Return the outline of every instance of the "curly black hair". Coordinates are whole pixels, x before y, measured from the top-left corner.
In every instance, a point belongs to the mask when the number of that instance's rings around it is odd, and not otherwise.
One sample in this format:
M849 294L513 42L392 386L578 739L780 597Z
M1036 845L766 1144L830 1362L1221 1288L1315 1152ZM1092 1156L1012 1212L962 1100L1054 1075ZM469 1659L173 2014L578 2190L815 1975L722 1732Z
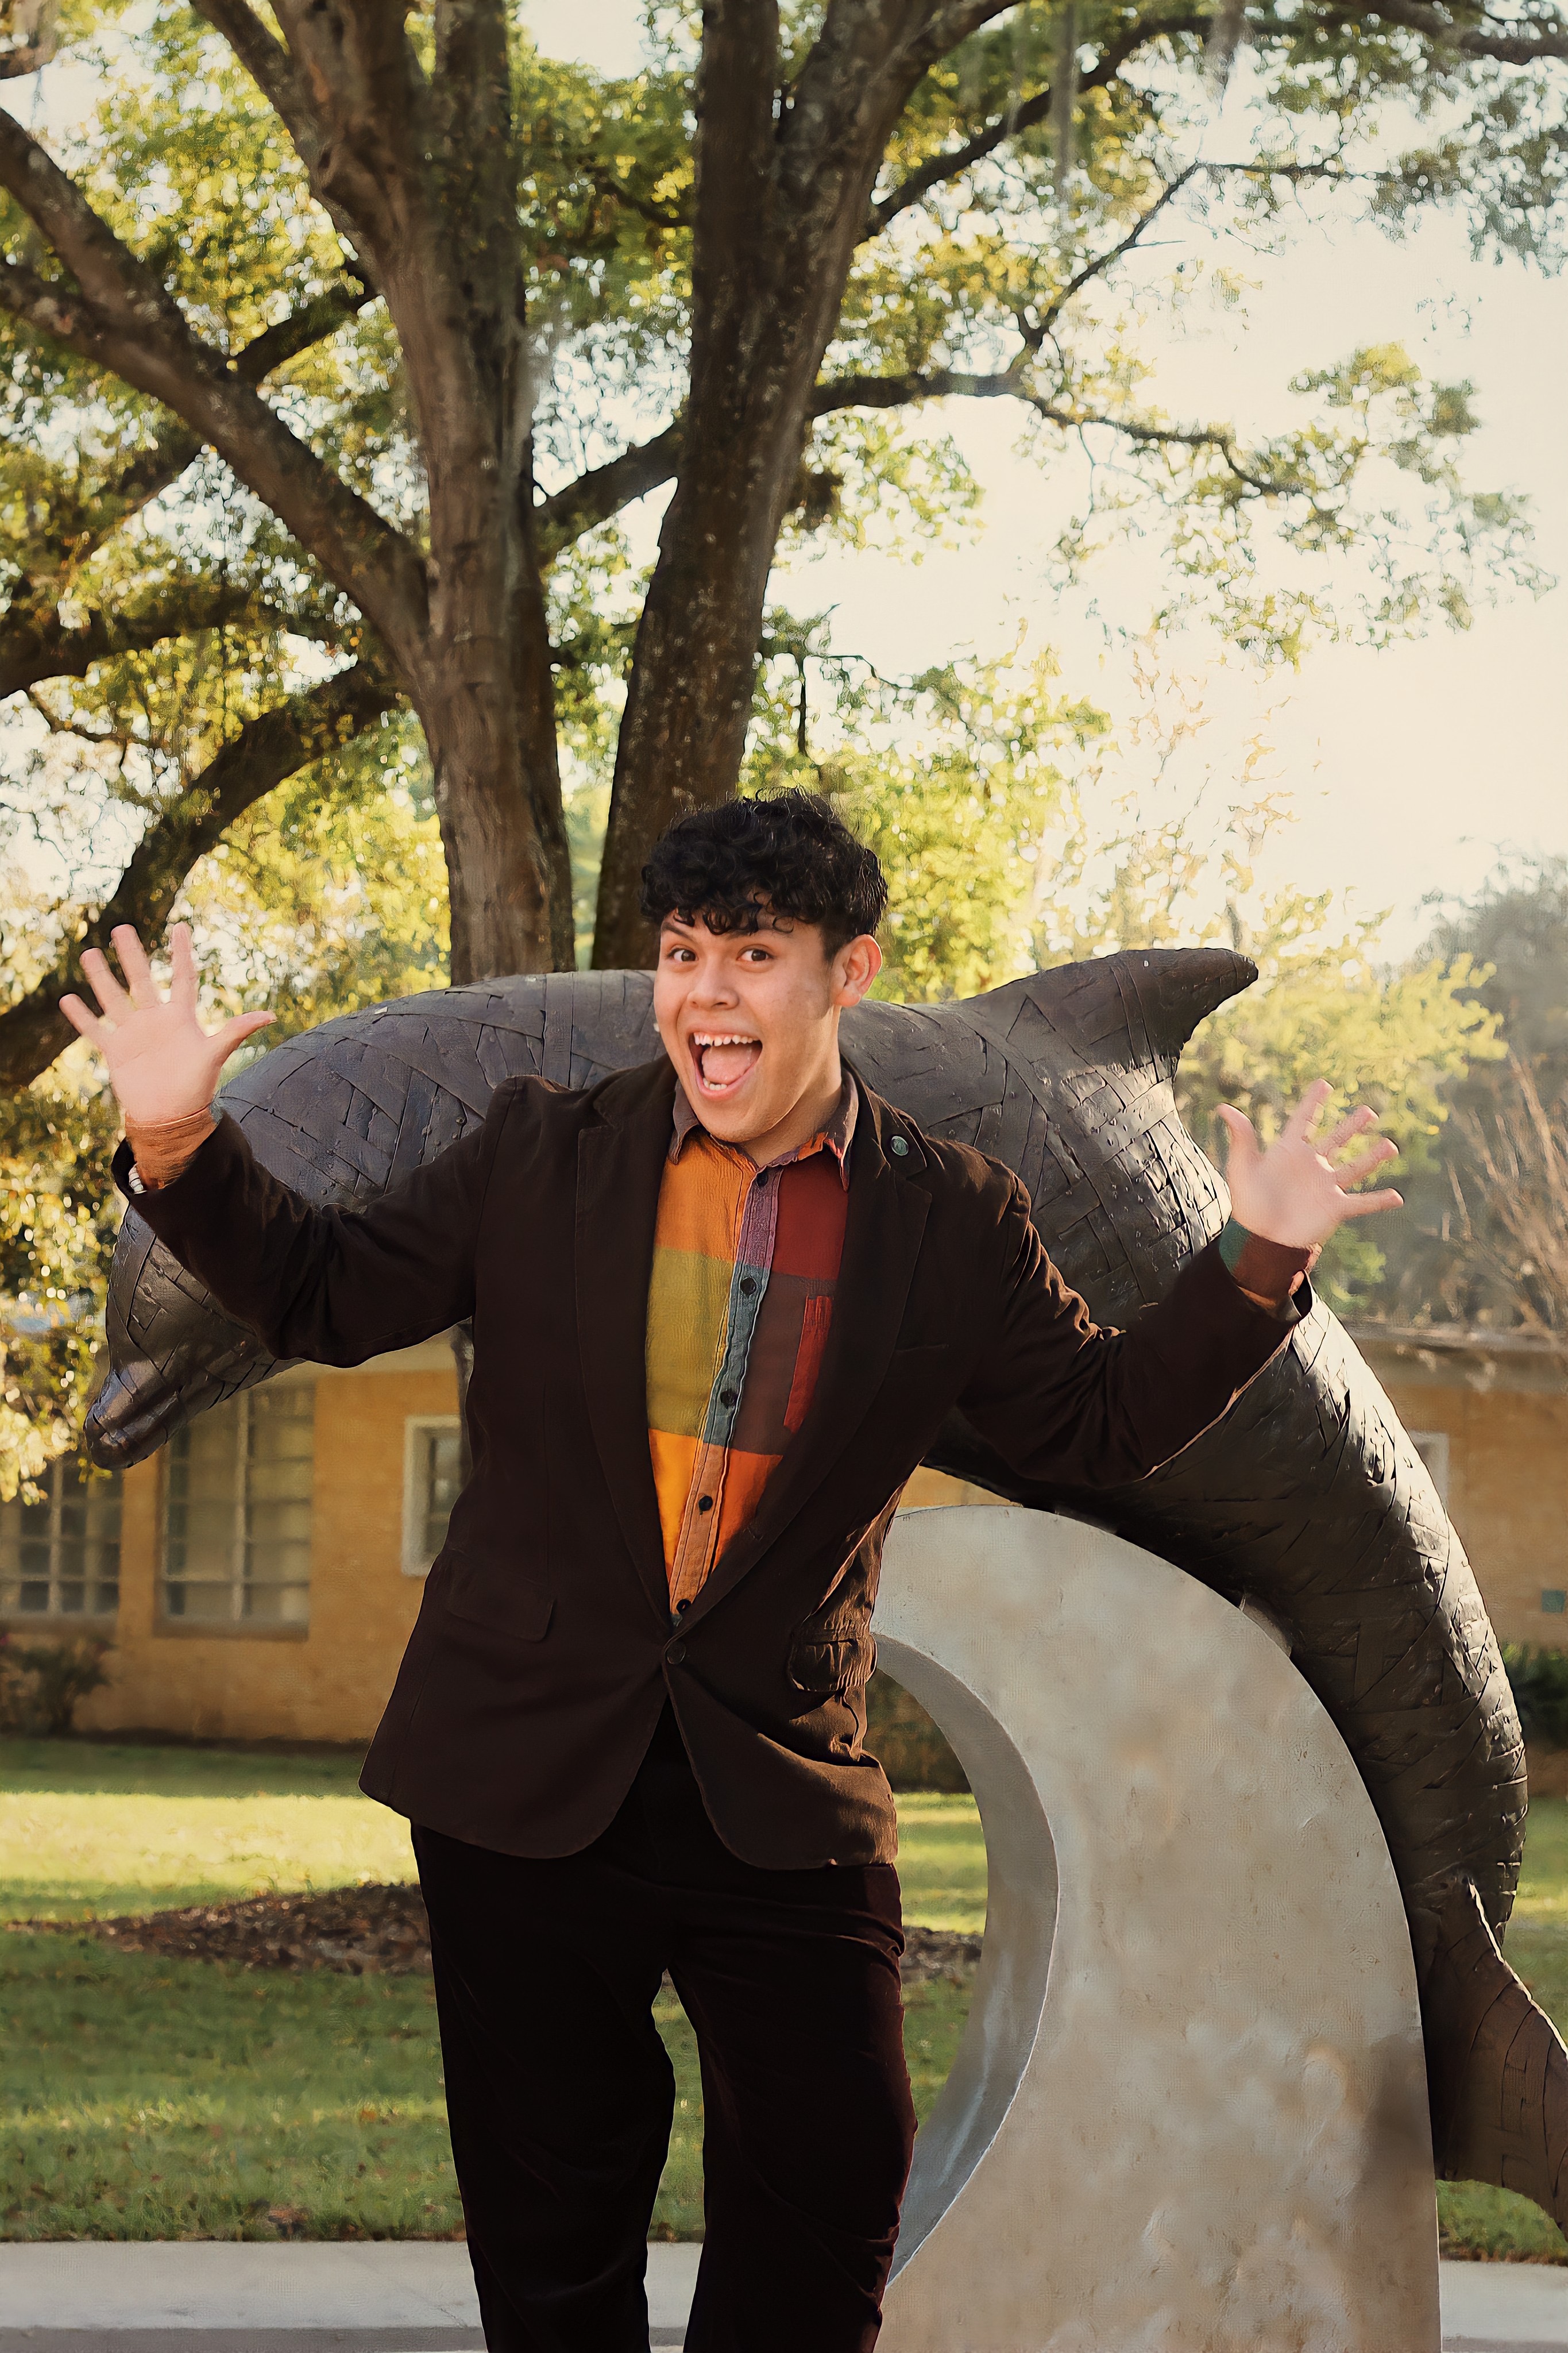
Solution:
M858 935L876 933L889 903L887 886L876 855L855 837L823 797L804 790L791 789L693 811L677 819L661 837L642 872L640 902L644 916L658 924L672 913L687 923L700 918L715 933L754 932L768 916L779 916L819 926L829 956Z

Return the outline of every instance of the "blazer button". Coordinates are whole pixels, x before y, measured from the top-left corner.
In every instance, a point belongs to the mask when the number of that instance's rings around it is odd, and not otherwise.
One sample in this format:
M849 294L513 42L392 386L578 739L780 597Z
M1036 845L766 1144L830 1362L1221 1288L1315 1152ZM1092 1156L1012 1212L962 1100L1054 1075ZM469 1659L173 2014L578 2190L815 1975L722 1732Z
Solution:
M686 1647L683 1642L678 1641L668 1647L665 1656L668 1664L679 1666L686 1659Z

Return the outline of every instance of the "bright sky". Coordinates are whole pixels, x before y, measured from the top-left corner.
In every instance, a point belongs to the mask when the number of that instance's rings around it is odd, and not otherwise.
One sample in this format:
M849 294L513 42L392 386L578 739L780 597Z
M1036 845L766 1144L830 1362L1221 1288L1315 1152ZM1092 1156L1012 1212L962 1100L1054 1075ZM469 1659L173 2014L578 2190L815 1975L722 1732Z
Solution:
M1285 430L1301 413L1284 387L1300 366L1331 363L1362 343L1403 340L1426 369L1475 383L1484 429L1468 442L1464 470L1474 486L1527 491L1535 501L1536 561L1566 584L1538 601L1519 595L1459 635L1447 630L1382 653L1341 647L1316 650L1293 681L1207 670L1208 756L1224 774L1266 712L1300 818L1278 850L1279 873L1311 889L1350 888L1362 908L1394 908L1385 944L1403 952L1421 937L1426 893L1474 889L1500 846L1568 851L1568 667L1562 642L1568 611L1568 438L1562 433L1561 357L1568 349L1568 280L1474 262L1454 225L1437 220L1403 246L1370 231L1305 233L1289 257L1248 268L1263 283L1246 307L1201 334L1173 332L1161 357L1158 397L1177 415L1235 414L1245 427ZM1053 607L1043 581L1043 555L1062 512L1012 452L1017 421L990 406L953 402L945 417L986 485L985 528L976 543L911 565L863 553L830 555L776 586L804 611L836 607L836 640L900 671L943 658L963 642L996 651L1027 616L1031 640L1061 649L1067 685L1119 705L1118 676L1100 668L1103 640L1079 604ZM544 47L616 72L637 60L637 0L535 0L529 15ZM1089 584L1109 611L1121 586L1136 627L1149 591L1133 568L1123 575L1101 569ZM1214 648L1194 636L1181 657L1196 667L1215 662ZM1205 230L1185 233L1194 253L1215 249Z

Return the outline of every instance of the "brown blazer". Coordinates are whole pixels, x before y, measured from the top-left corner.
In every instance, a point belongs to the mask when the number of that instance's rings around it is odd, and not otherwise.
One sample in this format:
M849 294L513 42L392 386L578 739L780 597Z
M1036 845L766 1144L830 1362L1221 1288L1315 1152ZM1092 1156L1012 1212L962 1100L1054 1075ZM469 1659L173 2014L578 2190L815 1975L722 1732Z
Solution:
M498 1087L482 1126L362 1210L312 1209L260 1167L228 1116L176 1182L136 1200L155 1232L278 1356L350 1365L474 1319L468 1412L473 1463L362 1778L366 1792L427 1826L487 1848L538 1857L580 1851L606 1828L631 1784L668 1694L718 1832L745 1860L778 1869L891 1859L896 1831L889 1784L861 1744L882 1540L900 1492L953 1404L1020 1473L1083 1487L1142 1477L1210 1425L1282 1344L1288 1328L1243 1295L1211 1245L1124 1334L1097 1328L1046 1258L1018 1178L975 1150L932 1139L866 1088L852 1151L847 1234L829 1340L813 1406L748 1526L734 1535L678 1630L671 1622L647 1430L644 1330L658 1190L671 1131L674 1076L663 1060L573 1092L525 1077Z

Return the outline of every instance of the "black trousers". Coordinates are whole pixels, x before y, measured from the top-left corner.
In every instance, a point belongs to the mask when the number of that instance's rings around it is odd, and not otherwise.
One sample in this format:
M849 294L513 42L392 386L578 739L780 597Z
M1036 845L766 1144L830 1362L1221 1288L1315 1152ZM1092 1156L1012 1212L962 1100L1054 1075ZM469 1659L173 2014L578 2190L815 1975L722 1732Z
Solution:
M669 1712L613 1826L587 1851L557 1861L512 1858L416 1827L413 1839L428 1910L452 2144L489 2353L643 2353L648 2344L644 2246L673 2116L674 2077L650 2010L667 1968L697 2034L704 2094L705 2242L686 2344L689 2353L867 2353L874 2344L912 2145L913 2116L902 2047L899 1960L902 1947L898 1877L891 1865L770 1873L731 1855L710 1827Z

